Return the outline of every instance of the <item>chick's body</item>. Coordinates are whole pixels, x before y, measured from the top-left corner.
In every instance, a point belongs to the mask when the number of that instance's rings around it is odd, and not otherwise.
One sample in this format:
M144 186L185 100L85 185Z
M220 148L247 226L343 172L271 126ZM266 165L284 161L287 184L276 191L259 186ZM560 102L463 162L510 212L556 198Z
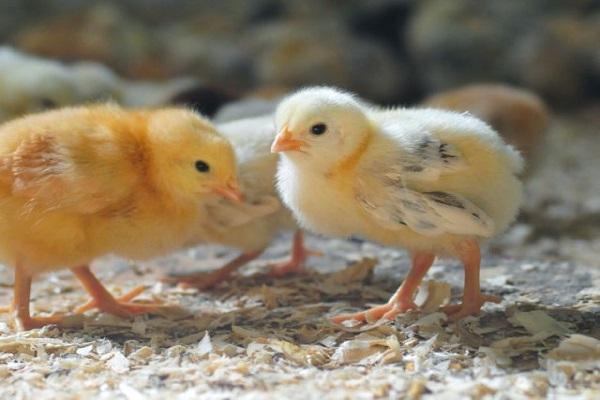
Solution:
M0 261L16 268L17 272L30 278L40 273L67 267L85 266L98 256L110 253L133 259L146 259L180 247L198 230L203 218L202 197L219 187L235 185L235 162L233 152L228 142L217 134L212 126L188 110L168 109L152 111L126 111L116 106L107 105L64 109L35 115L12 121L0 126ZM195 164L198 160L212 167L210 173L196 171Z
M413 269L403 285L386 306L350 316L362 319L373 317L393 317L398 313L415 307L411 299L418 284L437 255L450 255L461 259L465 264L466 275L464 304L469 306L454 310L457 318L476 312L487 298L479 293L479 242L506 229L517 213L521 195L521 182L514 176L522 169L522 159L516 151L503 143L497 134L484 123L467 115L431 109L398 109L384 110L368 107L348 94L327 87L302 90L282 102L277 113L277 122L280 132L273 146L273 151L282 151L283 155L278 174L278 186L284 201L292 210L302 226L320 233L337 236L355 235L384 244L404 247L410 251L413 258Z

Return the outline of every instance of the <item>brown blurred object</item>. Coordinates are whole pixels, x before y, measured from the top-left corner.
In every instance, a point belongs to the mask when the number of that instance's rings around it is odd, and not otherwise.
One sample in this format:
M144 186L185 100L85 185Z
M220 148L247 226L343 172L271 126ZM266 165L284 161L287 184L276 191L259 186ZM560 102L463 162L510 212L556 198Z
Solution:
M245 97L252 97L265 99L269 100L274 99L278 99L292 92L294 89L293 87L282 85L265 85L254 88L245 93Z
M103 3L57 16L53 16L37 21L28 27L19 31L15 37L14 43L22 50L39 55L68 61L81 60L90 60L97 61L116 69L121 73L139 79L164 79L168 74L160 58L156 56L157 50L150 31L139 21L128 15L113 4Z
M457 111L467 111L487 122L500 133L503 138L523 153L527 162L527 171L531 170L530 165L535 163L535 155L541 141L545 134L549 119L549 112L542 99L534 93L526 90L499 84L474 84L442 92L428 98L422 103L427 106Z

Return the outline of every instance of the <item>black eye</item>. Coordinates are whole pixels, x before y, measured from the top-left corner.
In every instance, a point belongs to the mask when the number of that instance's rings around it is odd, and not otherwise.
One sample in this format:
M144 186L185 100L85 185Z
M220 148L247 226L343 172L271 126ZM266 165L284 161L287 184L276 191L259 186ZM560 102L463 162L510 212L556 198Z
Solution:
M195 162L195 168L200 172L205 173L209 171L210 169L210 167L205 161L199 160Z
M317 123L310 128L310 132L314 135L320 135L324 134L327 130L327 126L323 123Z

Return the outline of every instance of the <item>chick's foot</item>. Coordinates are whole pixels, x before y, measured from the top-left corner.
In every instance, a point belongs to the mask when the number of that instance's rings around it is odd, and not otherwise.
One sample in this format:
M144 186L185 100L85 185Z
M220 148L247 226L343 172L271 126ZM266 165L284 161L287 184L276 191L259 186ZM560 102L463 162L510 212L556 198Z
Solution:
M302 231L298 230L294 235L291 254L291 258L289 260L273 264L269 266L269 271L268 276L274 278L278 278L293 274L301 274L305 272L304 270L305 262L309 256L323 256L322 252L315 251L307 249L304 245L304 239Z
M418 306L411 300L399 300L401 299L391 301L383 305L377 306L361 312L343 314L333 317L330 320L334 323L338 324L348 320L355 320L368 323L383 319L393 320L397 316L411 310L417 310Z
M19 331L23 331L41 327L52 324L57 324L62 321L63 316L59 314L41 317L32 317L30 313L30 292L32 279L26 268L19 262L15 267L14 285L13 286L14 295L12 303L9 307L2 307L0 311L10 313L9 323Z
M185 288L209 289L217 286L228 279L231 275L241 267L258 257L262 254L263 250L262 249L257 251L243 253L228 263L216 270L209 272L204 272L192 274L163 277L162 280L171 283L179 283L179 285Z
M140 294L145 291L145 286L140 285L131 290L123 295L116 298L115 300L118 302L130 302L136 297ZM97 299L93 298L86 303L76 308L75 312L79 314L84 313L87 311L98 308L98 304Z
M292 259L278 263L275 263L268 266L269 270L267 275L272 278L281 278L290 275L301 274L305 272L304 267L304 260L297 260L292 258Z
M279 278L291 275L297 274L301 274L305 273L305 265L306 259L310 256L323 256L323 253L302 248L300 255L292 254L292 256L289 260L269 265L269 269L268 276L274 278Z
M18 331L26 331L31 329L40 328L47 325L58 324L62 322L64 315L60 314L55 314L48 316L33 317L29 315L28 309L22 308L20 309L14 305L12 306L4 306L0 307L0 313L10 313L9 321L9 325L16 329Z
M27 316L18 316L14 315L12 319L12 325L19 331L25 331L38 328L41 328L47 325L59 324L63 320L64 316L60 315L42 316L35 317Z
M192 274L179 277L170 277L165 280L169 282L178 283L180 287L187 288L196 288L201 290L213 288L217 286L228 279L232 273L228 272L226 273L220 269L215 271Z
M489 302L497 303L501 302L501 298L497 296L481 294L480 285L480 265L481 257L479 244L474 240L465 240L456 246L456 252L459 258L463 261L465 274L464 275L464 291L462 304L445 306L441 310L448 315L448 320L452 322L479 313L484 303Z
M356 313L344 314L331 318L332 322L336 323L340 323L347 320L354 320L370 322L381 319L393 320L399 315L411 310L418 310L419 308L414 302L414 295L419 285L434 261L436 255L426 252L415 252L412 256L412 266L405 280L395 293L386 304L374 307L368 310Z
M481 310L483 304L487 302L500 303L502 299L498 296L480 294L476 299L464 299L462 304L448 305L441 308L441 309L448 317L448 321L454 322L469 316L478 314Z
M91 271L87 265L71 268L71 270L79 280L93 299L75 310L80 314L91 308L96 308L104 312L121 317L129 317L133 315L157 312L166 305L160 304L141 304L129 302L135 297L141 293L144 289L143 287L137 287L120 298L115 298L102 284Z
M151 304L144 304L118 300L114 298L110 299L99 300L96 299L92 300L93 306L86 308L89 302L75 310L78 314L84 312L88 309L96 308L101 311L113 315L125 318L142 314L155 313L166 307L164 304L157 303Z

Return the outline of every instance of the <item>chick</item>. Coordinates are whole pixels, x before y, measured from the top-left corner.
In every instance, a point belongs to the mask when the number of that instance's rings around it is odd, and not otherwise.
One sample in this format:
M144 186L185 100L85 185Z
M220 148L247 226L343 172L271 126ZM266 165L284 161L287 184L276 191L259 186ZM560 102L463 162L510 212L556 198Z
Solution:
M499 133L506 142L512 145L521 152L527 161L528 173L532 164L536 159L536 152L541 148L540 144L549 125L549 112L542 99L535 94L526 90L506 85L492 84L474 84L439 93L425 100L423 104L427 107L438 108L462 112L468 112L488 123Z
M269 152L276 133L272 115L239 120L218 125L218 131L231 142L235 150L238 166L240 185L246 199L246 203L234 203L225 199L212 198L206 204L208 217L204 222L202 231L195 237L194 242L209 242L240 249L243 253L224 266L207 274L178 275L165 280L173 282L180 282L187 286L202 288L215 286L227 279L234 271L261 255L270 242L282 231L296 229L293 241L290 259L271 266L270 275L278 277L292 273L301 272L307 257L312 254L319 254L304 248L303 233L299 230L290 212L283 206L278 198L275 187L275 176L277 168L278 156Z
M75 103L78 96L76 84L72 78L67 67L57 62L36 57L22 53L8 47L0 47L0 121L8 120L29 113L42 111Z
M283 201L290 207L302 226L326 235L345 236L355 235L387 245L401 246L411 251L412 268L402 285L386 304L362 312L337 316L333 321L340 322L348 319L369 320L383 318L391 319L403 312L416 308L413 299L416 289L436 257L440 255L454 256L463 262L465 271L463 303L445 308L451 321L477 313L486 301L500 301L497 297L481 294L479 284L480 242L499 233L507 227L517 213L521 195L521 182L514 176L522 170L523 162L517 151L502 142L498 135L484 123L467 115L432 109L398 109L382 110L369 107L351 95L331 88L310 88L298 92L283 100L276 111L276 124L279 131L271 151L283 153L276 182Z
M93 299L93 305L103 311L121 316L151 311L155 308L115 299L90 272L89 264L94 258L110 253L136 260L147 259L180 247L195 234L204 217L201 199L213 193L239 201L242 195L237 188L235 156L231 144L217 133L211 124L190 111L174 108L170 109L126 111L114 105L100 105L51 111L18 119L0 126L0 261L14 268L15 278L12 312L18 327L27 329L58 321L60 317L43 318L29 316L30 283L34 276L69 266Z

